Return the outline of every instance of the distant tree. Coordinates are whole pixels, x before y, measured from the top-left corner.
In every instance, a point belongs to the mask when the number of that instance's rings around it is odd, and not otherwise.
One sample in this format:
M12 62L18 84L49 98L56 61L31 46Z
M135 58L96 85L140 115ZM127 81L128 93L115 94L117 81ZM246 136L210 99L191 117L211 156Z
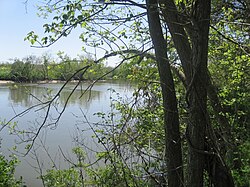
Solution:
M44 53L41 58L42 64L42 70L43 78L44 80L48 80L49 78L49 66L52 61L52 58L50 54L48 53Z
M7 63L7 65L5 62L4 64L0 64L0 79L3 80L10 80L11 78L11 64Z

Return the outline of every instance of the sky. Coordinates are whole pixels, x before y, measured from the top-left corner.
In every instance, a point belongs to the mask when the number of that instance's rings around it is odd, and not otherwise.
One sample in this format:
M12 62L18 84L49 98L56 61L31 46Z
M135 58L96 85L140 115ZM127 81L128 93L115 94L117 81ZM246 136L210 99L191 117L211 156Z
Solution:
M48 48L37 48L31 47L29 42L23 40L30 31L34 31L42 37L43 33L43 25L47 21L37 16L37 12L36 4L42 1L36 0L29 0L27 7L25 9L24 0L0 0L0 26L1 24L0 33L0 63L5 62L12 62L11 58L12 59L18 58L21 59L30 55L40 56L45 53L49 53L55 56L60 51L64 51L68 55L73 58L84 53L81 51L83 43L79 39L79 32L77 31L72 32L71 35L66 38L63 38L55 44Z

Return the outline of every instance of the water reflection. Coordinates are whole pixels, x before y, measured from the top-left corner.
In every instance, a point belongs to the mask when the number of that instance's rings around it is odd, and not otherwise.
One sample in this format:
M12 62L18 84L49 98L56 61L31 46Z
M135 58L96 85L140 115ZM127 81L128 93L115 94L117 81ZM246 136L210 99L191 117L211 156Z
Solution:
M37 100L33 97L32 97L31 93L40 97L42 92L45 91L41 88L37 87L28 87L20 85L13 85L15 86L10 86L9 91L9 95L8 100L15 106L22 105L20 106L28 107L32 105ZM31 90L32 88L32 92Z
M8 100L15 106L29 107L35 104L38 104L40 100L44 102L48 101L50 99L55 96L59 89L58 84L57 84L53 86L49 85L51 86L45 85L17 85L9 87L9 95ZM89 108L92 100L96 100L100 101L101 97L101 91L93 90L85 92L87 93L82 94L84 90L80 91L82 90L79 88L72 94L67 104L68 106L71 105L77 105L81 106L85 108ZM57 101L58 101L61 107L67 102L68 98L72 91L73 87L73 85L71 85L62 90L64 91L60 92L60 96Z
M91 101L95 100L100 101L101 97L101 93L102 92L93 90L94 91L88 91L82 95L82 92L77 90L71 96L68 102L68 105L78 105L88 109L90 107L91 103ZM60 95L59 101L61 105L64 105L66 103L71 92L71 90L64 90Z
M85 145L93 150L95 150L96 145L92 137L93 134L89 127L85 122L82 112L87 115L89 122L98 122L100 119L92 115L97 112L106 112L110 111L110 98L112 95L112 91L108 91L109 87L120 93L120 96L130 97L132 94L133 87L125 83L115 83L102 82L95 84L92 90L87 92L80 98L82 91L86 89L89 84L85 83L75 91L68 102L66 110L58 123L58 127L54 130L45 127L39 136L50 149L49 150L51 155L58 155L58 146L62 147L63 150L70 153L72 146L75 146L75 142L73 142L73 138L77 137L82 139ZM10 86L4 85L0 85L0 120L3 119L9 120L14 116L35 104L39 103L38 99L43 101L47 101L57 93L63 84L19 84ZM37 125L40 125L43 120L45 115L43 110L37 110L37 108L13 120L18 122L19 129L23 129L38 128ZM24 158L20 158L22 162L18 167L16 173L17 176L22 176L26 182L27 186L33 186L40 187L39 180L35 180L38 174L34 172L34 168L30 167L30 163L35 162L31 158L28 157ZM75 84L70 84L65 87L57 101L58 105L55 104L59 110L51 110L50 114L51 120L55 119L61 109L66 102ZM16 138L8 135L8 130L7 128L0 132L0 136L2 139L1 151L7 150L5 155L9 155L8 150L14 145L16 145ZM40 158L46 163L47 162L47 158L43 151L37 150ZM35 145L39 147L39 142L38 140ZM22 149L21 145L18 145L18 149Z

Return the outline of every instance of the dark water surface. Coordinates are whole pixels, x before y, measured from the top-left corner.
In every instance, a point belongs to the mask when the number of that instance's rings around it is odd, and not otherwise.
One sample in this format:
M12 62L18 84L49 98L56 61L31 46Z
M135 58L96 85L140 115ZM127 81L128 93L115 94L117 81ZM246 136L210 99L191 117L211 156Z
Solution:
M123 97L128 98L132 95L133 87L127 83L123 82L100 82L95 84L91 91L92 92L87 92L80 98L82 92L90 83L83 83L81 88L79 86L68 102L66 109L61 118L57 126L53 125L47 128L43 128L35 142L34 147L28 155L24 157L19 157L21 164L17 167L16 174L17 177L22 176L25 183L28 187L38 187L42 186L42 182L36 178L40 175L37 168L36 156L38 158L43 169L50 168L52 165L49 156L55 161L58 168L67 168L69 165L60 153L59 147L68 158L74 157L71 153L72 147L76 146L76 139L80 140L89 148L94 150L101 149L92 138L93 134L83 115L85 115L90 122L98 122L100 119L93 113L102 112L106 112L110 111L111 97L116 98L117 97L116 93ZM56 83L52 84L34 84L0 85L0 121L8 120L21 112L34 105L47 100L55 95L60 88L62 87L63 83ZM26 130L35 131L43 121L46 114L46 108L38 107L13 120L12 125L17 124L19 131ZM16 145L18 151L25 152L24 146L28 144L18 144L22 141L15 135L9 135L9 128L5 128L0 132L1 142L1 147L0 152L8 157L11 153L12 148ZM52 107L48 118L52 123L57 118L65 103L75 84L71 83L66 86ZM88 159L91 161L91 152ZM115 90L116 94L112 91Z

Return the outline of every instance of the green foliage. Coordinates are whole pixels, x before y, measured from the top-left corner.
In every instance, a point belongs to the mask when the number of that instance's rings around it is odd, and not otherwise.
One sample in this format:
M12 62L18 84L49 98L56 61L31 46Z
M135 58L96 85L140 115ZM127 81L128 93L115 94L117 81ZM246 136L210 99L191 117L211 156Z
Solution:
M112 99L111 112L106 114L102 113L97 113L101 121L97 124L103 124L100 128L96 129L96 136L101 144L103 144L106 148L106 152L102 152L98 154L98 157L105 161L105 167L97 169L94 173L90 173L98 185L102 184L105 186L155 186L157 181L161 180L161 182L165 180L161 174L164 173L164 153L162 152L164 144L164 132L162 124L163 109L159 103L161 102L156 95L161 93L157 84L148 84L144 87L139 87L140 89L134 92L134 97L130 100L126 100L113 90L111 90L113 96Z
M235 154L235 156L233 161L234 163L234 168L232 171L232 173L235 179L237 186L249 186L250 184L250 141L247 141L238 147L238 152L233 153Z
M8 160L2 155L0 155L0 187L21 187L22 185L22 181L20 180L16 180L14 176L15 168L16 166L19 162L15 156L11 156L13 157L9 160Z
M40 80L42 79L42 75L40 70L40 66L38 64L34 64L36 63L36 61L35 57L31 56L24 59L22 60L16 59L12 65L11 66L11 70L10 75L11 73L11 79L18 82L28 82Z
M129 186L133 187L138 186L152 187L156 185L153 179L156 176L152 175L146 174L142 167L141 163L136 163L136 160L133 164L133 168L123 162L123 158L116 153L111 151L109 152L103 152L97 153L98 160L109 162L104 165L97 168L93 168L84 163L80 164L82 165L76 164L68 169L57 170L53 169L47 170L46 174L41 177L46 187L65 187L70 186L74 187L83 186L98 186L103 187L118 186L122 187ZM80 147L76 147L73 151L76 155L85 155L85 154ZM85 174L85 179L82 178L83 171Z
M76 170L72 168L71 169L59 170L48 170L47 172L42 178L46 187L81 187L82 185L82 183L79 177L79 172Z
M246 18L239 16L244 13L242 8L239 13L237 10L232 10L236 8L228 6L221 9L224 13L224 18L227 22L223 21L216 23L217 31L213 30L211 32L209 57L210 61L209 67L211 74L213 83L216 85L219 97L222 105L224 109L223 113L229 121L230 127L227 127L231 133L230 141L231 143L231 147L229 152L227 161L231 167L236 186L249 186L249 181L250 171L248 166L249 164L249 146L250 138L249 134L250 128L250 83L250 76L249 66L250 68L249 54L247 54L247 45L249 48L249 38L245 37L248 29L244 25L240 26L234 22L238 19L244 23L245 19ZM236 17L232 15L236 12L240 14ZM225 34L226 36L218 35L218 32ZM217 123L213 121L216 126ZM219 6L223 6L220 3ZM228 22L229 19L232 22Z
M3 80L10 80L11 78L11 68L10 64L0 64L0 79Z
M82 167L84 167L85 152L79 147L76 147L72 149L73 155L74 153L77 157L77 164L68 169L63 169L59 170L55 169L50 169L46 171L46 174L41 176L41 180L42 179L45 186L48 187L79 187L83 186L83 183L84 181L80 172Z
M124 64L113 74L115 78L138 81L138 90L134 92L133 100L125 102L119 95L113 100L111 112L107 114L97 113L101 119L102 128L97 128L95 132L99 142L106 147L106 151L97 155L106 163L105 167L94 170L85 168L83 163L85 156L79 147L73 150L78 158L77 167L86 169L93 185L102 186L147 186L151 183L141 176L149 175L151 178L156 172L166 173L164 155L165 134L163 125L163 110L161 106L162 100L160 92L159 76L157 72L157 68L153 60L136 57L129 62ZM218 90L218 94L223 108L222 115L226 116L230 124L228 128L231 132L232 151L229 155L227 161L231 167L237 186L249 185L249 118L250 114L249 57L249 4L244 1L231 0L227 1L216 1L212 1L211 28L209 46L209 68L212 80ZM146 49L151 43L147 25L144 19L145 14L128 6L112 9L113 5L107 6L103 4L90 3L86 1L74 0L64 4L60 2L46 7L40 7L41 15L47 18L55 9L57 14L53 16L52 23L43 25L46 35L39 41L39 36L32 32L28 33L27 38L33 45L37 43L47 47L59 39L68 35L72 30L78 26L82 28L81 40L91 47L102 49L105 54L126 49ZM93 63L91 68L82 78L90 80L100 76L105 72L102 64L95 65L91 59L84 59L78 62L61 55L61 63L51 63L46 65L47 79L67 80L77 68ZM79 181L76 168L62 171L49 170L45 178L53 182L47 184L54 186L59 178L59 184L66 185L63 176L70 181ZM193 21L195 1L176 0L177 10L180 10L179 18L185 22ZM175 79L178 100L179 98L179 115L182 126L186 121L185 95L178 79ZM13 71L20 80L32 78L32 63L15 64L17 71ZM208 106L212 125L219 138L220 127L211 106ZM171 47L168 53L170 61L176 61L176 51ZM187 25L187 33L193 32L192 25ZM122 54L123 58L130 57L130 54ZM184 146L183 153L188 154ZM171 41L168 37L166 35L166 40ZM190 35L190 40L195 36ZM115 116L121 117L115 120ZM176 67L180 66L177 61ZM25 70L21 67L26 66ZM25 73L27 69L31 70ZM80 75L74 78L78 79Z
M116 162L112 162L111 164L106 164L105 167L101 167L97 169L92 169L87 171L90 178L90 180L88 184L97 186L106 187L115 186L124 187L131 186L129 187L142 186L149 187L146 180L142 178L142 173L138 170L132 170L122 163L122 161L116 160ZM139 176L141 176L141 178L135 178Z
M140 84L144 84L144 85L151 81L157 80L158 78L158 74L155 62L153 60L144 58L142 59L138 57L137 57L135 58L134 58L130 61L126 63L123 63L115 72L115 79L126 80L130 79L128 80L134 81Z
M12 64L0 64L0 80L11 80L19 82L34 82L44 80L60 80L64 81L69 79L77 70L87 65L91 65L91 68L81 77L80 73L72 78L76 80L80 79L87 80L93 80L102 77L102 79L111 79L115 74L106 75L108 76L104 77L101 76L106 73L111 71L113 69L110 67L105 67L102 63L96 64L92 59L88 59L84 57L80 57L80 59L72 59L66 55L60 54L59 57L60 60L58 64L48 57L44 56L40 57L30 56L21 60L16 58Z

